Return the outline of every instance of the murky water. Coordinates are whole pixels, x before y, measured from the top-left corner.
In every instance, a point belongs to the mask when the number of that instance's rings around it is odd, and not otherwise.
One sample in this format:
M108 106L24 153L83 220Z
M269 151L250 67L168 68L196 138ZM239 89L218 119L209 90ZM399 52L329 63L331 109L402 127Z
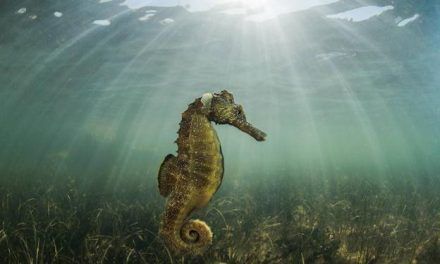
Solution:
M440 210L438 192L440 185L440 101L439 4L434 1L377 1L361 2L329 0L313 1L182 1L47 1L40 3L29 1L4 1L0 3L0 209L0 259L4 262L55 263L181 263L409 263L439 263ZM181 114L194 99L207 92L219 92L225 89L233 93L236 102L242 105L250 122L267 133L267 140L261 144L232 126L215 125L223 149L225 170L222 186L207 207L190 216L206 221L214 233L213 244L203 256L181 258L173 255L156 234L165 204L157 189L157 172L165 156L177 150L176 140Z

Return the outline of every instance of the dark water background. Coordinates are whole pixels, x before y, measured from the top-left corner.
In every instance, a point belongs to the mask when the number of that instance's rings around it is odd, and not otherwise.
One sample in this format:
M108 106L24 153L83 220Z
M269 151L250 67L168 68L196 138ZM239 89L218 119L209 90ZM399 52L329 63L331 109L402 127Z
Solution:
M0 258L6 262L165 263L171 262L284 263L367 263L434 263L439 260L440 242L436 240L440 230L440 101L439 4L435 1L342 1L280 16L264 22L245 21L241 16L229 16L216 11L190 12L182 7L147 7L133 11L115 2L100 4L96 1L0 1L0 192ZM237 102L243 105L249 121L268 134L267 142L259 143L232 127L216 126L225 158L225 177L222 186L207 209L196 214L211 226L215 234L213 248L203 257L182 259L171 256L156 235L163 202L156 189L157 170L165 155L176 151L175 139L181 114L189 103L206 92L217 92L223 89L233 92ZM394 9L359 23L329 18L325 16L367 5L393 5ZM396 19L410 17L415 14L421 17L403 27L397 27ZM149 21L138 21L150 8L158 11ZM110 19L111 26L93 25L95 19ZM165 18L172 18L175 23L161 24ZM53 15L56 10L64 13L59 19ZM28 8L25 14L16 13L22 7Z

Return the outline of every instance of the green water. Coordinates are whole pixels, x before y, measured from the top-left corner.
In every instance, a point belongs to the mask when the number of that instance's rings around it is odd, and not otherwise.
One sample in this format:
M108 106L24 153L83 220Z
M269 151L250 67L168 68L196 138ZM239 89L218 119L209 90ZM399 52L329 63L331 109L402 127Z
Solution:
M440 197L440 101L439 4L434 1L333 1L306 9L283 13L265 21L252 21L246 18L259 10L248 10L247 15L226 15L220 7L198 12L170 3L133 9L118 5L123 1L46 1L42 3L6 0L0 3L0 263L383 263L440 263ZM260 143L231 126L214 126L220 139L225 160L225 173L222 185L207 208L194 213L191 217L205 220L214 232L213 245L203 257L174 257L156 235L164 203L157 190L157 172L164 156L177 150L176 139L182 113L193 100L206 92L218 92L224 89L232 92L237 103L243 105L248 121L268 134L267 141ZM364 6L389 6L394 8L360 22L326 17ZM152 17L141 21L147 10L157 10ZM416 19L403 26L398 23L416 14ZM112 22L106 26L92 23L105 18ZM63 12L60 18L54 12Z

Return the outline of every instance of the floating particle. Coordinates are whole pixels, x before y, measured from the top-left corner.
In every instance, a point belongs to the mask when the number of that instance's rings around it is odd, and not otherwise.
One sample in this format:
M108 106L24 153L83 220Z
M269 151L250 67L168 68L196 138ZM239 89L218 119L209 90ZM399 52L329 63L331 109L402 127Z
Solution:
M166 19L161 20L159 23L163 25L167 25L175 22L174 20L170 18L166 18Z
M27 10L25 7L19 9L15 12L18 14L25 14Z
M144 21L148 20L154 16L154 14L147 14L144 16L139 18L140 21Z
M108 20L96 20L92 22L94 23L92 24L94 24L102 26L108 26L112 23Z
M400 27L403 27L410 23L411 23L418 19L420 15L418 14L416 14L411 17L404 19L398 22L400 23L396 24Z

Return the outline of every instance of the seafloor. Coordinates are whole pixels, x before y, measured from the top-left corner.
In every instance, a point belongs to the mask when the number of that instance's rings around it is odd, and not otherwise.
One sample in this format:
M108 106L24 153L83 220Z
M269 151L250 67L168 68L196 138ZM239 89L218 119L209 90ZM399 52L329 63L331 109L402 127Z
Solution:
M306 175L285 181L292 176L285 175L233 186L227 180L206 209L198 212L193 216L204 220L210 225L214 233L214 243L203 257L174 257L157 236L158 224L163 207L163 199L158 195L156 187L137 180L126 180L116 186L110 184L105 175L96 176L93 183L83 184L79 179L69 175L55 179L48 168L47 174L23 171L2 179L0 194L0 263L440 263L440 198L437 192L439 185L436 181L426 178L423 184L397 177L386 180L373 180L367 175L348 175L321 182Z

